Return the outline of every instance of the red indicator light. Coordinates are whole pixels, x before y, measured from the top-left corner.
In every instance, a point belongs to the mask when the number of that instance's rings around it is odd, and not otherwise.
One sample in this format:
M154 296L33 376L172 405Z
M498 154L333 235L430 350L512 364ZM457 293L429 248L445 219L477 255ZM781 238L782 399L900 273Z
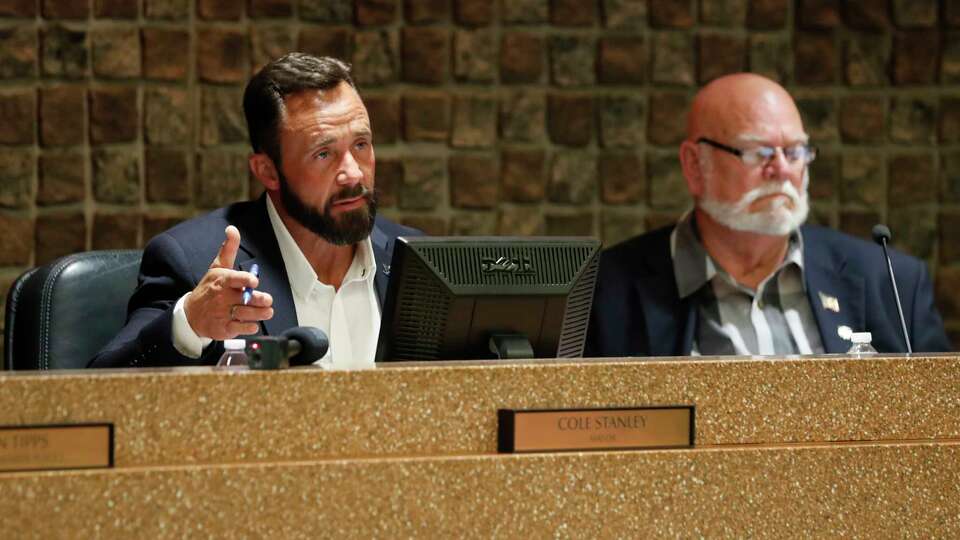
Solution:
M260 347L259 343L252 343L251 345L251 349L256 350L260 348Z

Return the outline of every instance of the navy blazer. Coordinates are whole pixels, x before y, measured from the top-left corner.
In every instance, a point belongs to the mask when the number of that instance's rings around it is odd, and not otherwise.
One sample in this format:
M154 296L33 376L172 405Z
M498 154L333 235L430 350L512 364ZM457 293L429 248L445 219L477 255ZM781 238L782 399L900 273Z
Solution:
M179 224L153 238L145 248L138 278L138 285L128 304L128 315L126 324L116 337L90 361L89 367L128 367L214 364L223 352L222 342L216 341L204 350L200 358L194 359L182 355L173 347L172 330L173 308L178 300L197 285L218 252L223 241L225 228L231 224L237 227L242 237L236 260L236 266L246 271L256 262L260 268L258 290L269 293L273 297L274 317L261 323L261 333L274 336L297 325L296 311L285 267L267 212L265 194L257 200L237 203ZM423 233L377 217L371 238L376 266L375 285L381 305L385 296L394 241L398 236L417 236Z
M669 244L673 225L636 237L611 248L602 254L585 356L685 356L691 353L697 323L697 307L690 297L681 300L677 290ZM879 246L827 228L806 225L801 228L803 239L804 276L809 300L826 353L846 353L851 343L839 337L838 326L845 325L856 331L872 331L874 347L881 352L906 352L882 250ZM949 351L950 347L941 318L934 304L932 285L925 264L915 258L890 249L891 257L911 345L915 352ZM825 307L821 294L837 301Z

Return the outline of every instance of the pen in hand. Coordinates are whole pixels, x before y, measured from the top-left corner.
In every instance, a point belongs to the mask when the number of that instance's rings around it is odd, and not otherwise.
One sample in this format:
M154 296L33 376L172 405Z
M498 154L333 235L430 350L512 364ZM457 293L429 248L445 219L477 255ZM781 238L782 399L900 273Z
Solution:
M248 305L252 297L253 289L250 287L244 287L242 294L242 302L244 305ZM259 268L258 264L254 263L248 271L256 277L259 277Z

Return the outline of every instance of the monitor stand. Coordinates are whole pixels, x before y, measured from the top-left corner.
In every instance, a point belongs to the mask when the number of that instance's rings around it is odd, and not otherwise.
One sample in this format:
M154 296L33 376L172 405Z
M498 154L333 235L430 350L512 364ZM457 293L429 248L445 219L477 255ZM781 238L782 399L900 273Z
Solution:
M491 334L489 342L490 351L497 355L498 359L530 359L534 358L534 353L529 339L524 334Z

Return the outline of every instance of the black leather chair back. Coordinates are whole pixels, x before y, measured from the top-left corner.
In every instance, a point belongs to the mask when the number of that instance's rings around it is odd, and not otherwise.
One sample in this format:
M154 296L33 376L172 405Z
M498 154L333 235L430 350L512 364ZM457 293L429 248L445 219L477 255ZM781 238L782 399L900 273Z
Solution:
M85 252L65 256L44 266L27 271L13 283L7 297L4 339L4 368L20 370L41 369L77 369L86 367L87 363L125 324L127 303L135 288L142 250L114 250Z

